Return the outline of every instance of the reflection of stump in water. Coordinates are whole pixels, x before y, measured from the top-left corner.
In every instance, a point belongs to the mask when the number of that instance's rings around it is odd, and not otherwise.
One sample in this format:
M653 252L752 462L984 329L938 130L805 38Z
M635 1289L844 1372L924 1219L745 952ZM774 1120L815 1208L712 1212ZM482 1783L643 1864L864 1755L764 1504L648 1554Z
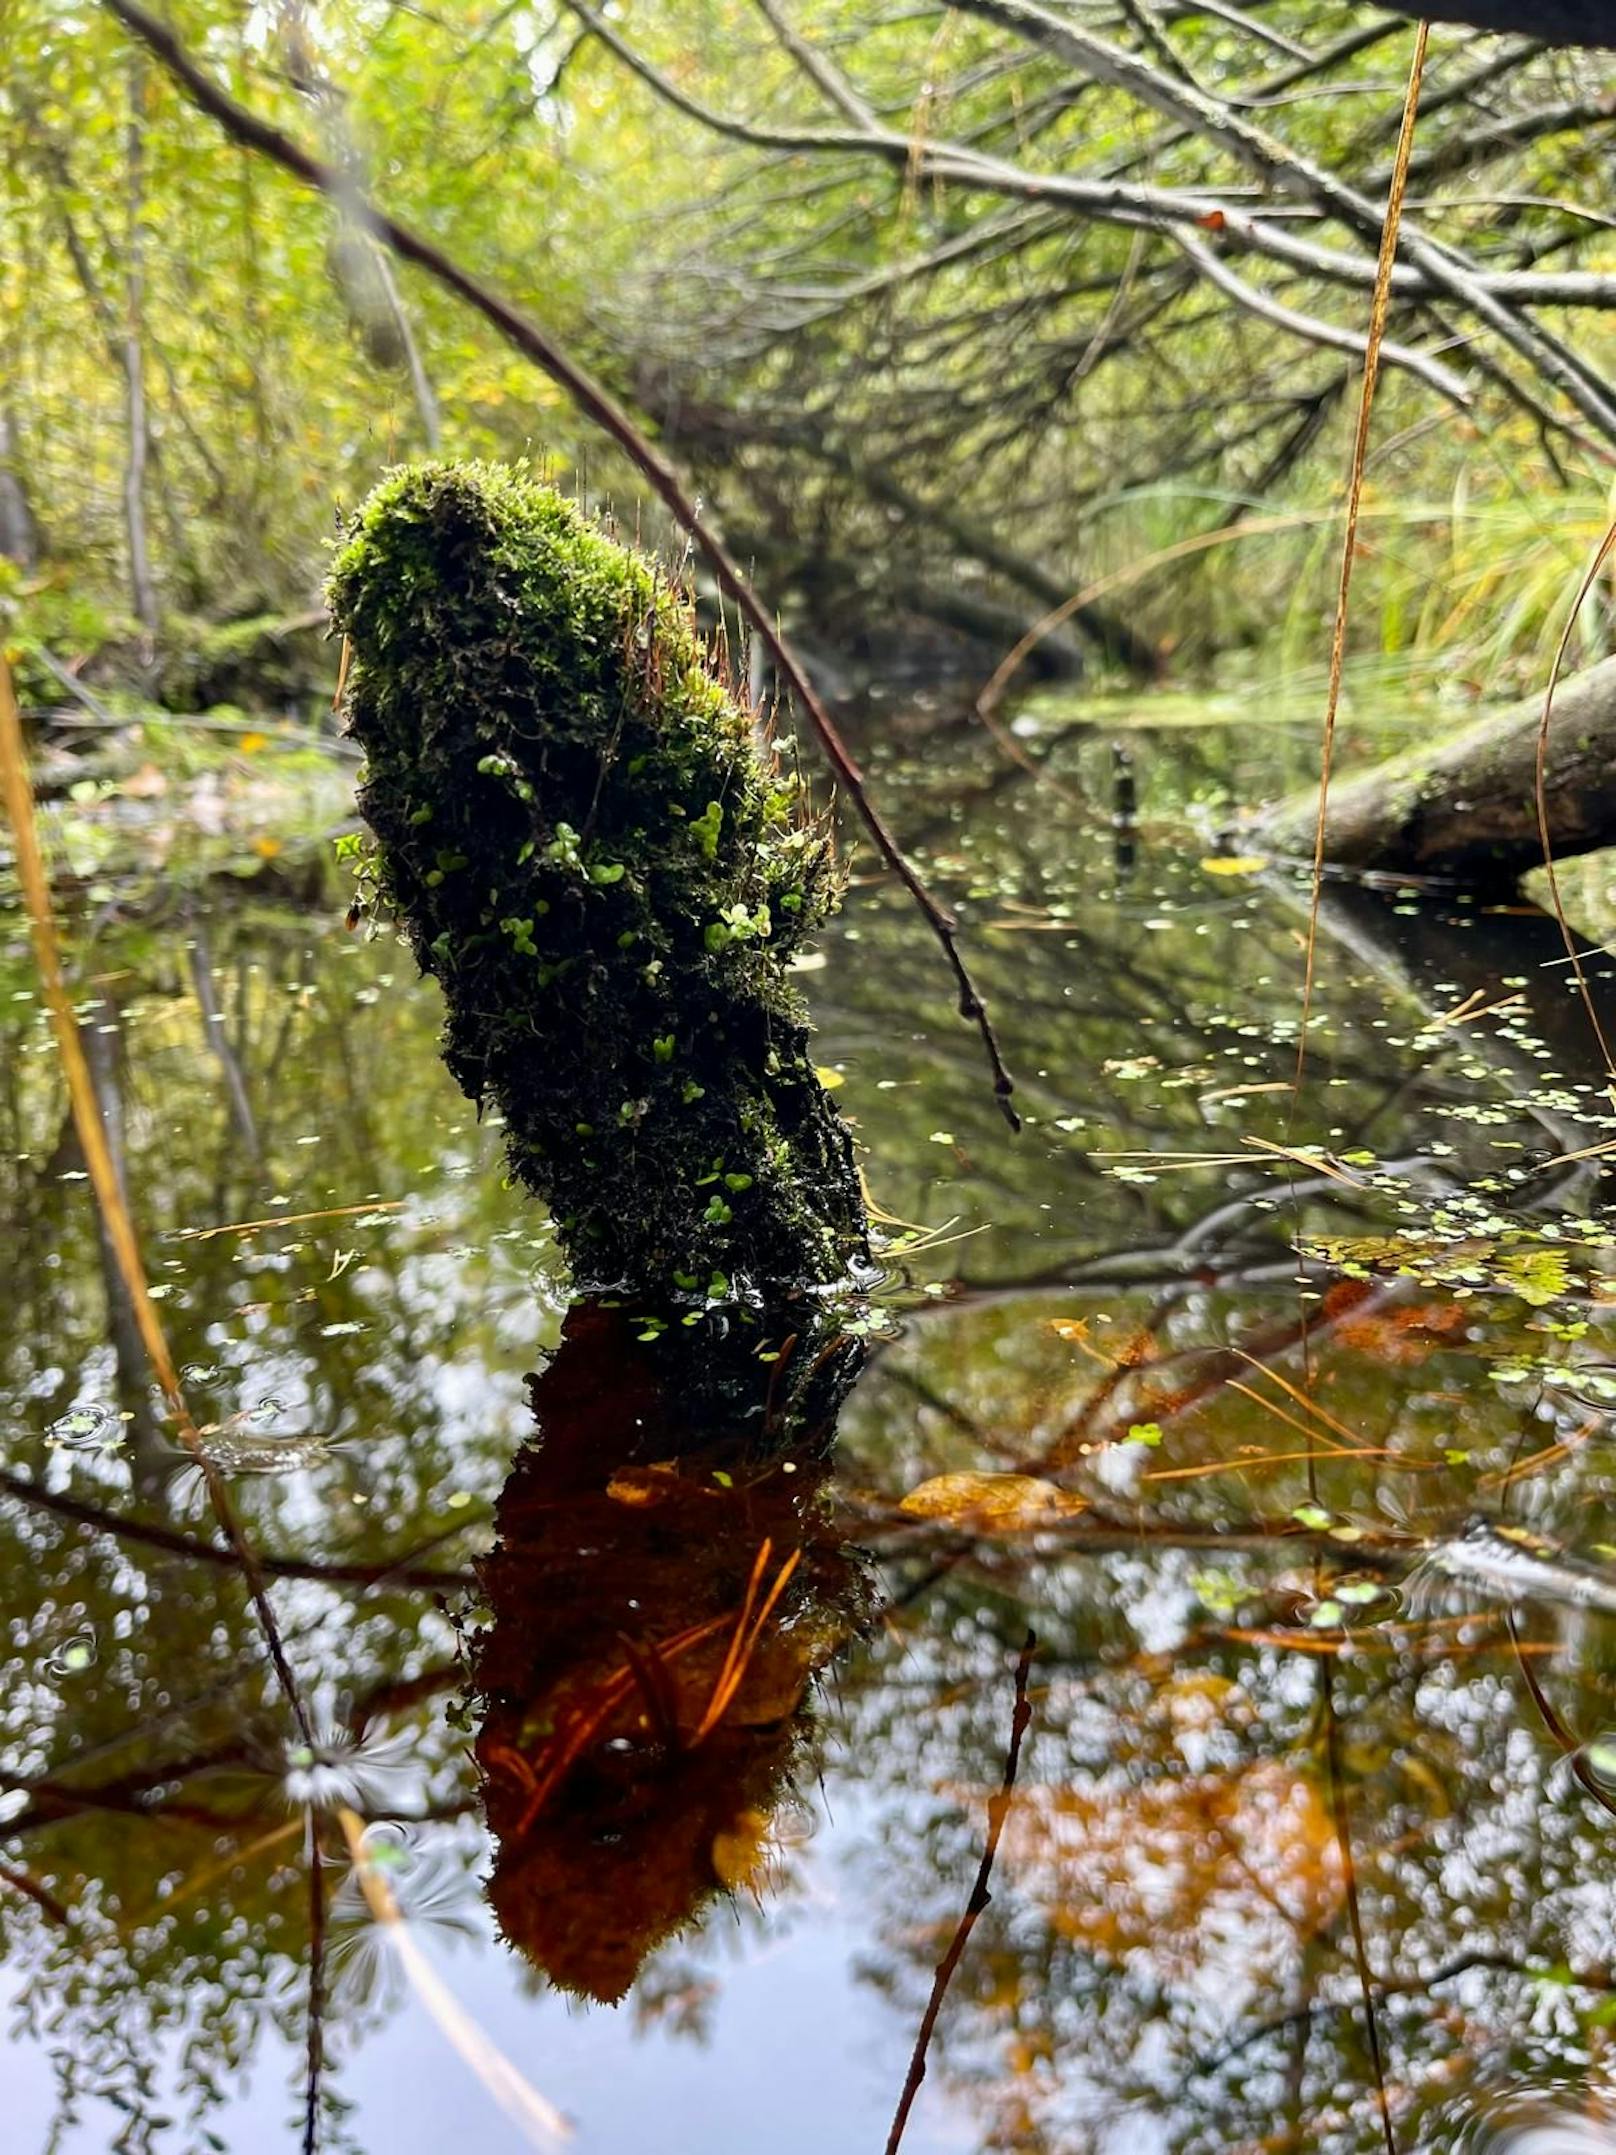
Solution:
M485 1713L476 1748L496 1850L490 1895L504 1934L561 1987L609 2001L622 1997L648 1954L722 1889L746 1886L760 1867L771 1814L788 1792L807 1728L806 1690L858 1621L866 1593L861 1571L833 1539L820 1497L838 1407L859 1365L853 1343L799 1340L774 1364L758 1360L758 1334L638 1341L639 1322L621 1308L584 1302L569 1314L560 1351L531 1385L540 1439L521 1453L498 1503L499 1546L479 1569L494 1621L478 1650L475 1678Z

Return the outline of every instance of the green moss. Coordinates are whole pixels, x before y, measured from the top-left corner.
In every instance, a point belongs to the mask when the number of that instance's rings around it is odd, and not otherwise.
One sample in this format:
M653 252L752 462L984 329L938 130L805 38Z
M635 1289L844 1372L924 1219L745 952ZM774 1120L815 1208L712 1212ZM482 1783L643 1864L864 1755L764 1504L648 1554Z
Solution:
M798 777L756 747L750 717L719 679L684 599L645 557L607 537L555 491L498 467L425 465L392 473L363 507L335 561L329 592L333 616L352 641L347 718L368 759L360 805L377 838L379 886L447 997L446 1061L468 1096L502 1110L512 1171L551 1206L580 1282L654 1292L706 1290L715 1275L762 1290L839 1278L865 1247L865 1217L848 1135L813 1072L804 1008L787 981L786 962L836 899L827 834L810 819Z

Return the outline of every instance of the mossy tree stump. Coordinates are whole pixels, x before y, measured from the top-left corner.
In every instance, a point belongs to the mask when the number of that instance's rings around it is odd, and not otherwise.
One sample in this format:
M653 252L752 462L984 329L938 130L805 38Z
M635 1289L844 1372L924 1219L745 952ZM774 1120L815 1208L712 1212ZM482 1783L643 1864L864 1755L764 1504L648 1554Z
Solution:
M608 537L554 490L495 466L422 465L389 475L361 510L336 560L328 589L334 619L351 641L346 716L368 759L359 805L377 840L375 880L446 999L445 1060L467 1095L502 1112L513 1173L548 1203L580 1284L662 1295L765 1293L837 1280L866 1252L865 1213L848 1133L813 1070L805 1011L788 978L788 960L836 902L829 834L811 817L797 773L756 743L751 717L721 679L683 594L646 557Z

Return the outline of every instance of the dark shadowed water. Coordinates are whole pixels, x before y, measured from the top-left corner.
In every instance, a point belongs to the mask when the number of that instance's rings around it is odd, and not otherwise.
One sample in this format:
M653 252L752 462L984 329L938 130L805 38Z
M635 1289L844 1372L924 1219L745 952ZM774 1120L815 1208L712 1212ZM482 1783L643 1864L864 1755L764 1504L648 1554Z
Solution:
M246 1584L145 1373L133 1312L93 1207L18 912L0 915L3 1467L0 1489L0 1908L7 2032L4 2150L284 2150L304 2146L312 2063L318 2145L385 2155L557 2145L556 2112L582 2155L881 2155L940 1959L965 1911L1010 1738L1017 1657L1030 1626L1029 1723L991 1889L941 2008L904 2149L1126 2155L1449 2150L1536 2155L1616 2145L1615 1237L1600 1153L1616 1123L1558 928L1524 907L1484 912L1427 892L1327 893L1304 1094L1292 1118L1307 898L1288 872L1216 846L1225 809L1303 778L1312 735L1255 711L1229 722L1028 732L1023 769L974 732L942 727L875 763L888 808L967 927L1020 1082L1026 1132L1005 1131L923 931L860 859L841 925L802 976L884 1229L887 1279L801 1411L783 1411L798 1346L711 1391L634 1310L574 1312L542 1213L502 1184L497 1147L437 1064L435 999L391 937L349 933L329 846L284 835L342 812L299 765L299 795L167 791L64 808L54 825L82 1032L175 1358L252 1550L310 1723L300 1732L276 1683ZM1606 919L1598 867L1572 880L1583 927ZM1116 818L1126 757L1138 815Z

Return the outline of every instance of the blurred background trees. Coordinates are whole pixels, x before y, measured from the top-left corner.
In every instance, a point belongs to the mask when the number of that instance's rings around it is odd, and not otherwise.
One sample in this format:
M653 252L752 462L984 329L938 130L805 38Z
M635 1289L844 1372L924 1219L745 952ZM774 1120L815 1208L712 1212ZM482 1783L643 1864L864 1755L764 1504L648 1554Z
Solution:
M673 0L603 12L587 0L426 10L351 0L263 9L181 0L166 18L213 79L352 177L352 200L320 200L226 138L104 8L12 0L0 357L0 576L15 637L35 636L68 662L109 644L172 701L207 700L208 682L163 671L210 624L311 610L331 530L387 462L428 449L527 458L636 523L635 479L530 366L421 272L390 263L365 220L366 192L541 321L605 379L686 469L767 591L819 652L830 684L947 651L990 662L1033 620L1084 585L1114 579L1042 652L1046 669L1096 665L1140 681L1253 651L1317 654L1380 216L1413 40L1406 20L1337 0L1205 5L972 0L915 9L820 0ZM1439 28L1426 73L1357 592L1359 650L1385 668L1487 691L1565 606L1607 512L1616 430L1616 228L1605 186L1615 112L1609 55ZM1608 607L1595 596L1575 655L1604 654Z

